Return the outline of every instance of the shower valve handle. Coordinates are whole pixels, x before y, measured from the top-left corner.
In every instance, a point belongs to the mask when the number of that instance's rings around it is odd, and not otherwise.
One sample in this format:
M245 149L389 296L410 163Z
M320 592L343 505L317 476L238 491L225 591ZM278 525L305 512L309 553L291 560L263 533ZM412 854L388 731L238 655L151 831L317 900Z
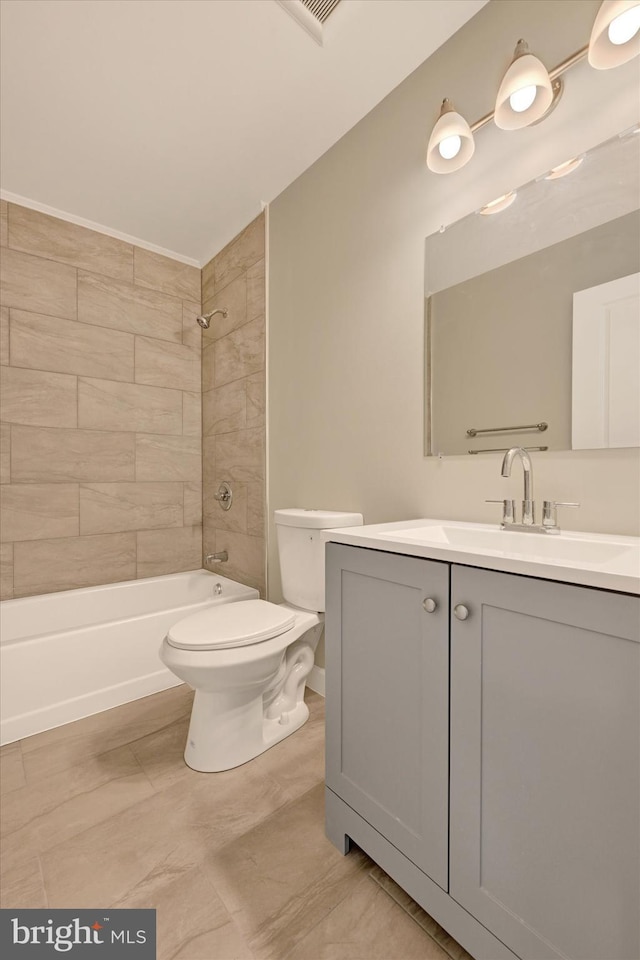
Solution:
M233 501L233 493L230 484L226 481L222 481L216 494L214 494L214 499L219 502L222 509L226 511L230 509Z

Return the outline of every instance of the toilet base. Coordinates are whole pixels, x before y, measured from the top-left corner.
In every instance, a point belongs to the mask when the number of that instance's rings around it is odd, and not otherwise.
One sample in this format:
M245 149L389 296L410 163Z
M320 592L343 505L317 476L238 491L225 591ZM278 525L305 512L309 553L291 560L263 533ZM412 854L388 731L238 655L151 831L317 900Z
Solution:
M309 711L304 699L306 680L314 664L314 654L324 624L315 614L300 615L299 636L273 659L264 659L264 669L256 669L252 681L245 685L214 690L196 689L184 757L188 767L200 772L220 772L242 765L297 731L309 718Z
M262 736L248 738L246 732L249 727L242 724L243 734L238 742L212 742L210 736L202 741L193 730L196 705L194 698L194 707L184 757L186 764L193 770L210 773L219 772L237 767L255 758L302 727L309 717L308 707L304 701L297 703L291 711L283 713L280 719L270 719L263 716L261 726ZM262 714L261 697L257 703ZM249 708L249 713L255 712ZM197 699L200 692L196 692Z

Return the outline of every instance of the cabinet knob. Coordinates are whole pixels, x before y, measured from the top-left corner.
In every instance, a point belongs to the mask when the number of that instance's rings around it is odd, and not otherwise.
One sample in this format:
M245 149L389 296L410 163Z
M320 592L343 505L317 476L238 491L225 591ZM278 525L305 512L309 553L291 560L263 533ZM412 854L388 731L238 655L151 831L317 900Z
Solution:
M430 598L423 599L423 607L426 612L431 613L435 611L437 607L437 603L434 599Z
M454 608L454 614L457 619L462 621L466 620L469 616L469 609L465 605L461 604L457 604Z

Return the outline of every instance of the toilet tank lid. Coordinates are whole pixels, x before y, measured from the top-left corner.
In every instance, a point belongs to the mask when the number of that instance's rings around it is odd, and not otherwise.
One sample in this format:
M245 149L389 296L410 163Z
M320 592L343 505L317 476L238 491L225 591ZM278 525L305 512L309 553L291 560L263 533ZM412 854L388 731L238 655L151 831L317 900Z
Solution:
M274 510L275 524L304 528L327 529L363 525L363 517L361 513L294 508Z

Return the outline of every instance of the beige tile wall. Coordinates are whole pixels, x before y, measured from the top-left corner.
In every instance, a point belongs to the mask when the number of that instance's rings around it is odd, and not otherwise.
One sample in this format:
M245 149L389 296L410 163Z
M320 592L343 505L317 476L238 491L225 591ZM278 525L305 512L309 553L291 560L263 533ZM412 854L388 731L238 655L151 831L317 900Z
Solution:
M203 268L202 275L203 312L223 308L228 311L227 319L217 314L203 337L202 371L203 497L203 548L205 553L228 550L229 562L220 566L220 572L257 588L265 595L265 223L262 214ZM213 496L222 480L230 481L234 496L232 508L225 513Z
M1 241L0 382L0 549L2 598L10 598L201 567L202 485L201 450L201 334L194 317L201 311L201 270L103 235L4 201L0 210ZM259 334L252 331L246 342L235 330L236 339L225 344L225 377L233 379L234 362L255 373ZM242 443L236 456L227 444L226 462L235 461L240 472L258 474L249 449ZM245 265L242 245L221 263L220 276L237 275L259 259ZM251 410L260 404L259 389L253 384ZM255 319L261 311L253 306L243 321ZM256 427L254 414L242 427Z

